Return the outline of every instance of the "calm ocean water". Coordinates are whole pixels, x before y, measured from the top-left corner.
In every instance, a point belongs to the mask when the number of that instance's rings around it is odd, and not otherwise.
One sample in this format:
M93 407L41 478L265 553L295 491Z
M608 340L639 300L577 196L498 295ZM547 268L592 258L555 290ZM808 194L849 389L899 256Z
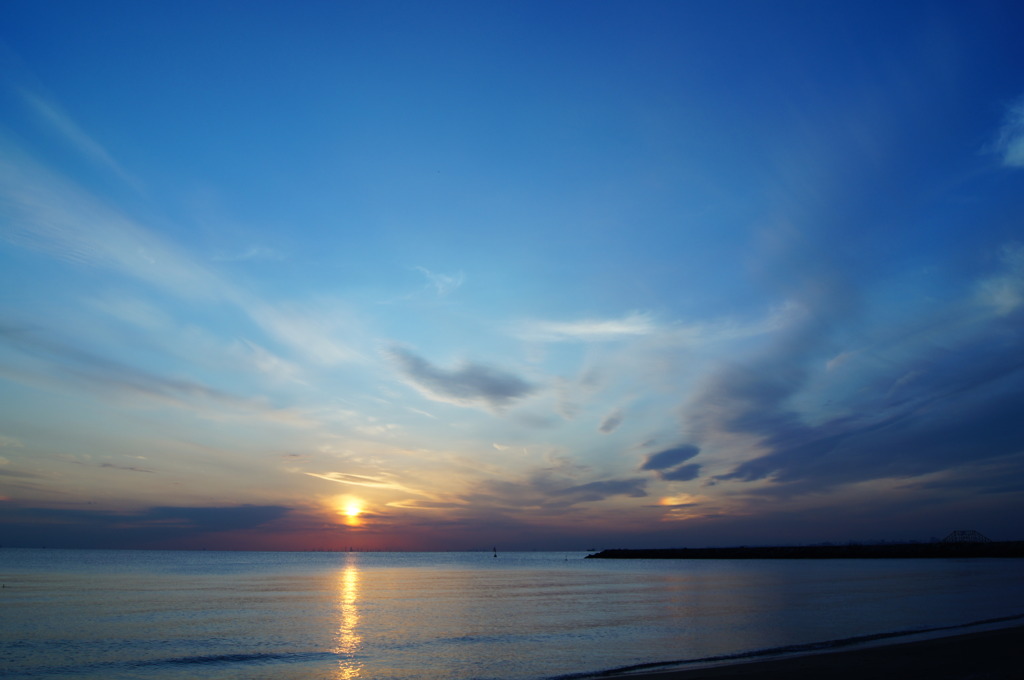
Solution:
M948 626L1024 614L1024 565L1021 560L623 561L584 559L579 553L383 553L280 553L38 550L0 549L0 676L7 678L79 678L177 680L196 678L223 680L465 680L483 678L530 680L666 661L681 661L882 633Z

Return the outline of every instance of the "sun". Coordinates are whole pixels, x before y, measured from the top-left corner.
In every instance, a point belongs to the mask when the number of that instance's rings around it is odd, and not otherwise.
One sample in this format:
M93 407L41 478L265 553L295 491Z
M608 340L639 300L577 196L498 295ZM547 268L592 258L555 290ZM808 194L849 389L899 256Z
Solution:
M359 498L351 496L340 496L335 498L333 503L335 511L342 517L342 522L349 526L360 526L363 521L360 516L365 512L365 504L363 500Z
M353 518L357 517L364 511L360 501L356 500L348 500L344 506L343 513L346 517Z

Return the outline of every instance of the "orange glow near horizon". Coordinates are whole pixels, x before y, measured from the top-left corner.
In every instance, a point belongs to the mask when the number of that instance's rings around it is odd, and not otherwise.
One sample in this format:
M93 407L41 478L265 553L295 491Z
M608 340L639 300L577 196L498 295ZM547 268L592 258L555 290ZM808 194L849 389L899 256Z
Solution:
M661 517L661 521L681 521L699 518L705 515L707 510L698 506L705 500L705 497L693 494L684 493L674 496L664 497L658 500L658 505L667 508L666 513Z

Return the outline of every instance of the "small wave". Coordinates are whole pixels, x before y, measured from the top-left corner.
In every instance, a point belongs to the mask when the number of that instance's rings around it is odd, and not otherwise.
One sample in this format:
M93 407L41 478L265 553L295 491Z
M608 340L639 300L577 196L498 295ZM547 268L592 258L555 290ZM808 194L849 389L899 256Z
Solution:
M219 654L103 662L99 662L75 666L47 667L38 667L20 670L21 677L85 676L94 678L98 674L146 668L192 666L196 668L233 665L257 665L287 663L300 663L330 659L356 660L357 656L346 654L342 655L334 652L269 652L265 653L243 653Z
M833 649L862 644L893 638L964 629L980 626L1007 623L1024 619L1024 614L1013 615L976 621L963 624L879 633L832 640L784 646L716 656L689 659L653 662L596 671L555 676L547 680L585 680L613 676L650 670L733 661L739 661L763 657L789 655Z
M126 664L135 667L174 665L223 665L241 663L263 663L289 661L301 661L331 656L331 653L319 652L310 652L306 653L241 653L197 656L144 660L133 662Z

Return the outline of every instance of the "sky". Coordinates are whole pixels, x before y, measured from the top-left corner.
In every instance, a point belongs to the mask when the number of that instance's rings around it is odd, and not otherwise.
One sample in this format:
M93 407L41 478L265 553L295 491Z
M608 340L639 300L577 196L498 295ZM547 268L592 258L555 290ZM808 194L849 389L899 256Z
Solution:
M1019 2L605 1L383 2L4 1L0 32L0 545L132 548L435 550L715 546L940 538L955 529L975 529L995 540L1024 540L1024 5Z

